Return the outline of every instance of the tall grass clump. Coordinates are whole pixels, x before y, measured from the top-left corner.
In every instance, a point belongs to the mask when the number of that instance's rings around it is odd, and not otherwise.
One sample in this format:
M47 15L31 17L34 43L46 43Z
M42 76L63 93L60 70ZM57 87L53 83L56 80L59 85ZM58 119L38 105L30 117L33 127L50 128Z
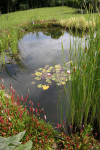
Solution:
M94 18L90 19L92 20L87 20L82 16L78 18L76 17L72 17L66 20L67 19L60 20L59 23L61 26L66 28L67 29L76 30L77 32L77 30L82 32L85 31L85 32L89 31L89 28L93 27L91 28L95 28L96 24Z
M75 127L80 128L84 125L90 124L94 127L98 127L98 131L100 131L100 118L99 120L100 112L100 108L99 110L100 104L100 100L99 102L100 94L100 33L100 26L98 26L97 29L98 30L94 32L94 30L91 26L89 29L89 35L85 41L85 46L84 46L80 43L78 46L76 41L74 48L74 50L72 47L71 54L71 58L73 63L71 65L71 75L70 94L70 105L71 109L70 114L71 124Z

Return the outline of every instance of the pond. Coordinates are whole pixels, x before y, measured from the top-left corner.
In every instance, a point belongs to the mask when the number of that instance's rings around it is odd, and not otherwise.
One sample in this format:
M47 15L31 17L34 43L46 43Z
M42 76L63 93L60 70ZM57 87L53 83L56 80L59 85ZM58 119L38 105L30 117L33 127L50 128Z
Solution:
M58 64L63 66L64 62L69 62L70 60L70 48L74 51L75 42L76 43L80 43L82 40L83 46L84 44L85 38L81 38L77 36L74 36L69 33L65 31L57 31L55 30L51 31L42 31L26 33L19 41L18 46L21 59L20 66L17 60L15 63L6 62L5 67L0 74L0 75L4 80L7 87L11 86L9 85L11 84L18 94L23 96L24 98L29 92L29 99L30 99L35 103L33 104L40 103L42 108L43 107L45 111L47 116L47 120L53 123L57 123L60 119L58 109L60 105L61 110L62 109L69 110L69 106L70 96L69 91L67 90L67 96L64 95L64 87L62 86L57 86L54 81L47 90L44 90L40 88L38 88L36 84L32 84L33 80L33 78L32 74L37 70L46 66L46 65L53 66L58 65ZM61 108L62 103L66 103L67 104L65 108ZM70 65L68 65L68 69L70 69ZM36 81L37 84L41 81ZM67 84L66 87L68 90L68 88Z

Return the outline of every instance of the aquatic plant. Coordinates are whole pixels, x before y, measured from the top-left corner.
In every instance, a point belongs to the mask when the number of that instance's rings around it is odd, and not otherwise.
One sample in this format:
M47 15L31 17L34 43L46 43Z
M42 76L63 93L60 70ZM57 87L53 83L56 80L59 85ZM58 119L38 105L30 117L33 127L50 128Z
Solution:
M67 118L70 118L70 123L73 127L73 129L80 128L81 128L84 123L86 125L90 123L93 127L100 131L100 125L99 116L100 112L99 108L100 84L99 79L100 81L100 77L99 75L100 71L100 67L98 66L98 62L100 62L100 51L99 53L100 42L99 27L95 35L93 29L90 28L90 35L88 38L88 46L86 42L85 45L85 49L81 44L77 46L78 47L78 51L76 47L75 45L74 51L71 47L71 56L70 56L73 62L70 67L71 73L71 84L69 85L70 91L70 105L71 109L70 112L70 116L67 116Z
M69 82L70 78L70 70L68 69L70 64L73 62L70 62L72 61L68 62L64 65L66 66L61 66L60 64L53 66L46 65L45 67L37 69L33 75L32 73L33 77L33 81L32 84L36 84L35 81L41 81L41 83L37 84L38 89L39 88L43 88L41 89L46 90L53 84L51 83L55 82L57 86L65 85L68 80Z

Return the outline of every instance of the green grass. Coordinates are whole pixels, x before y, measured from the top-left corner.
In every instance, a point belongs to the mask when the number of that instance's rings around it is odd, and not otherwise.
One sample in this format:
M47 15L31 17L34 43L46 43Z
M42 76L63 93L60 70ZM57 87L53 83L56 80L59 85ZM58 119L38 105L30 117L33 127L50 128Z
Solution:
M89 27L95 27L95 21L97 14L78 14L78 9L76 9L68 7L52 7L50 8L41 8L29 10L15 12L7 14L4 14L0 16L0 53L2 54L2 58L4 59L0 60L3 62L4 65L5 61L4 60L5 50L7 50L13 54L15 55L18 54L18 49L17 47L19 38L27 31L24 30L31 31L35 28L41 28L39 27L46 28L54 26L57 26L61 28L67 29L72 31L73 30L86 31L84 32L88 31ZM35 22L34 26L33 23L33 22Z
M90 16L89 14L83 14L85 15L79 14L77 12L78 10L73 8L67 7L53 7L49 8L41 8L29 10L24 11L20 11L12 13L6 14L0 16L0 30L11 28L14 28L21 25L22 24L26 24L35 20L50 20L57 19L55 20L67 19L73 17L77 18L83 16L88 20Z

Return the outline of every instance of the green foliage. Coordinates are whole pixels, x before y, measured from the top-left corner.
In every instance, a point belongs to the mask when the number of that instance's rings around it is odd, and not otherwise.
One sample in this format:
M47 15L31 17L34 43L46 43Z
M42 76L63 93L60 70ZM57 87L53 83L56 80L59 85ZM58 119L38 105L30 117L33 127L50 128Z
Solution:
M82 16L78 18L75 17L71 18L70 18L66 20L60 20L59 23L61 26L66 28L72 31L72 30L84 32L82 31L86 31L85 32L89 31L90 28L93 28L93 30L96 26L96 24L93 18L91 18L93 19L88 21Z
M40 119L39 114L40 111L42 111L39 106L36 108L35 109L32 105L28 108L33 111L31 112L29 112L25 107L24 109L22 105L19 105L19 99L21 103L21 101L19 97L17 97L18 99L18 104L16 99L16 100L14 93L10 96L9 96L6 94L5 94L4 90L0 90L0 135L7 137L18 133L24 131L22 130L26 130L25 136L23 137L22 142L25 143L30 140L33 142L33 147L31 148L35 149L42 148L43 146L44 150L46 146L51 147L52 143L52 139L54 142L54 137L56 133L56 132L50 124L45 122L44 120ZM31 143L28 143L24 146L29 146L27 145ZM25 100L26 102L26 98L22 100L24 101ZM35 116L36 114L37 116L37 117ZM22 146L19 147L22 148Z
M93 129L91 125L87 125L84 129L82 133L81 134L82 138L84 138L88 135L89 136L93 135L92 134Z
M83 148L89 149L90 148L99 149L100 147L100 143L94 139L94 138L91 133L91 126L89 125L83 129L80 133L80 135L76 133L69 136L63 133L59 133L53 129L53 127L49 124L43 121L44 120L39 120L35 117L32 116L32 114L26 113L25 114L25 115L21 117L20 114L18 117L16 112L22 113L24 111L22 106L13 103L17 102L12 99L12 102L9 95L5 94L5 92L0 90L0 122L1 120L0 129L0 135L2 134L3 137L0 137L0 150L10 150L8 149L15 150L26 150L24 149L30 150L32 146L32 150L38 150L40 149L51 150L59 148L60 143L62 143L63 144L65 149L69 149L67 148L71 147L69 148L73 150L77 149L81 149L83 150ZM26 133L19 130L21 130L23 131L25 128L26 132ZM22 123L26 125L23 127L22 128ZM23 144L21 144L20 140L21 140ZM19 123L20 124L17 124L17 120ZM11 136L9 138L9 135L13 135ZM32 145L32 141L33 143L33 148ZM2 143L6 143L7 144L2 144ZM19 121L18 120L18 118L20 118ZM14 134L19 133L16 135ZM24 121L25 119L25 123Z
M32 143L33 142L29 141L27 143L19 145L16 149L15 147L15 150L26 150L24 149L28 150L31 150L32 148Z
M32 142L30 141L25 144L21 144L21 142L20 142L24 135L25 135L25 131L21 132L19 134L8 137L9 138L0 137L0 150L23 150L28 149L26 150L31 150L32 146Z
M70 87L70 91L71 99L70 103L71 109L70 113L71 121L72 125L77 126L75 127L81 128L83 124L87 125L89 123L94 126L99 126L98 129L100 132L100 126L99 117L100 111L98 107L100 103L99 102L99 96L100 84L99 79L100 77L97 75L100 70L100 68L98 68L98 60L100 60L100 54L99 50L100 42L100 37L98 29L95 36L94 37L94 33L93 28L90 28L90 34L91 35L87 36L87 42L85 39L85 47L82 46L82 42L78 45L77 46L77 41L74 42L74 47L75 48L71 49L71 58L73 62L73 63L71 66L71 77L72 81ZM95 119L97 122L97 124L94 124ZM98 85L97 83L98 81Z

